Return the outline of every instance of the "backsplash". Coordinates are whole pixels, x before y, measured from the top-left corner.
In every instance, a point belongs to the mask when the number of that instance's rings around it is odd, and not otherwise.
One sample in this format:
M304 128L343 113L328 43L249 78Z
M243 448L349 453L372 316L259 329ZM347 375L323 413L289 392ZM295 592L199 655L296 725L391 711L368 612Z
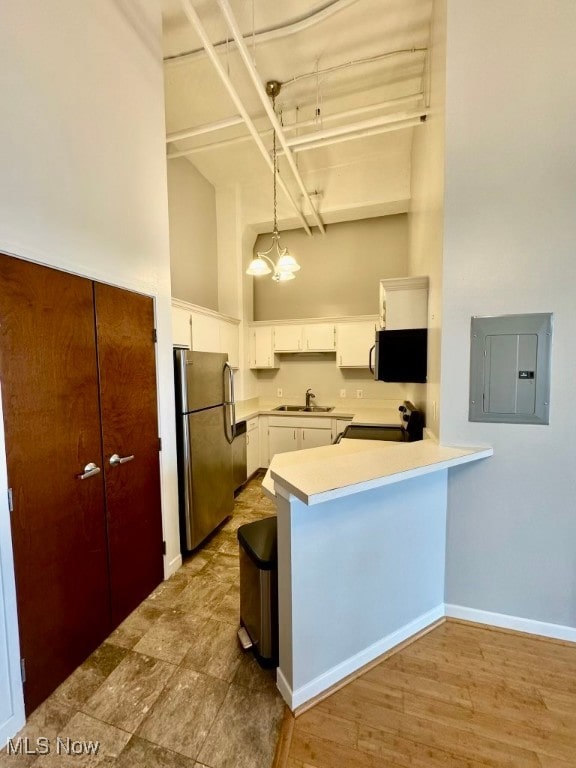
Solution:
M278 389L282 390L281 399L288 403L303 403L306 389L311 388L316 396L315 402L319 405L342 404L342 400L357 400L357 390L362 390L362 400L383 400L398 401L406 398L407 386L403 384L377 382L373 380L372 375L368 369L342 369L337 367L334 354L303 355L293 354L279 355L280 368L272 370L260 370L255 372L257 380L257 393L259 397L278 398ZM345 398L341 397L342 390L346 391Z

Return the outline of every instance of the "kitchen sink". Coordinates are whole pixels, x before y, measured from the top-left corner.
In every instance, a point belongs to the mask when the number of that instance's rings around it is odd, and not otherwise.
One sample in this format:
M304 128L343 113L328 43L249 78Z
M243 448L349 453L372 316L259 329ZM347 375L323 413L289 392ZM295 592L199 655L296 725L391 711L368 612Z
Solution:
M272 409L276 411L281 411L285 412L294 411L299 412L297 411L302 411L306 408L304 406L282 405Z
M330 412L335 408L332 406L308 406L286 405L282 405L273 409L274 411L289 412Z

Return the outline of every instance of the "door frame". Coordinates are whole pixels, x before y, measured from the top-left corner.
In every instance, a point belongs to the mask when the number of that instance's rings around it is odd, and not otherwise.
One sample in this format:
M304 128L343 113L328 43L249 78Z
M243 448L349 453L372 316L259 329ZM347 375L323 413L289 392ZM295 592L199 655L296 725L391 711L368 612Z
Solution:
M7 697L10 702L11 713L0 725L0 748L25 725L25 716L24 699L20 663L20 650L14 564L13 558L10 513L8 502L8 487L6 457L4 446L3 428L0 443L0 634L6 640L6 648L0 638L0 671L8 670L7 678L0 674L0 697ZM3 417L2 401L0 397L0 424L4 424Z

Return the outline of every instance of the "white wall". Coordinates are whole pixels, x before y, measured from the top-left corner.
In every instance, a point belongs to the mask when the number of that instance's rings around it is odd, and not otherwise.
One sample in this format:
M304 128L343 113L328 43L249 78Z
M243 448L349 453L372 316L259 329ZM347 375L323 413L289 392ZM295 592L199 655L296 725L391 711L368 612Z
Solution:
M281 232L281 243L297 260L301 267L294 280L284 283L274 282L269 275L254 279L254 320L266 320L378 314L379 278L406 276L408 267L408 235L407 216L402 214L328 225L324 236L316 230L312 239L301 229ZM254 254L259 250L267 250L271 243L271 234L263 234L256 239Z
M168 161L168 190L170 237L171 278L172 296L179 299L218 311L218 266L216 216L216 196L214 188L185 157Z
M576 452L574 411L576 305L573 294L576 283L576 153L575 149L576 95L572 77L576 69L576 4L571 0L448 0L447 30L446 151L442 365L442 442L494 445L494 457L475 466L450 471L446 602L572 627L576 626L576 517L574 513ZM469 423L467 418L470 316L526 312L554 312L554 324L550 426Z
M159 409L163 447L161 458L163 514L168 562L179 556L170 313L170 292L160 2L148 0L83 0L82 4L63 0L20 2L16 0L2 0L0 34L0 98L5 110L0 126L0 250L157 297ZM0 518L7 520L5 469L0 478ZM4 435L0 427L0 455L5 456Z
M410 249L409 258L409 275L429 275L428 320L428 381L426 385L410 385L408 397L426 410L426 425L435 435L439 434L440 406L440 370L442 307L443 198L444 192L445 69L446 45L446 0L434 0L431 25L429 101L429 115L427 121L414 132L411 168L411 208L408 216Z

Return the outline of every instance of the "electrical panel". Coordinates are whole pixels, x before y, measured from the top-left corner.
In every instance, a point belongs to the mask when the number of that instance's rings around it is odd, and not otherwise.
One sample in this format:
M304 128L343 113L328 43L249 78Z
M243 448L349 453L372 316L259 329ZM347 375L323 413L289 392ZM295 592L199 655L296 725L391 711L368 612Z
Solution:
M473 317L471 324L471 352L469 421L509 423L549 424L551 343L552 337L552 315L548 313L486 317Z

